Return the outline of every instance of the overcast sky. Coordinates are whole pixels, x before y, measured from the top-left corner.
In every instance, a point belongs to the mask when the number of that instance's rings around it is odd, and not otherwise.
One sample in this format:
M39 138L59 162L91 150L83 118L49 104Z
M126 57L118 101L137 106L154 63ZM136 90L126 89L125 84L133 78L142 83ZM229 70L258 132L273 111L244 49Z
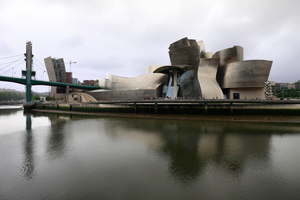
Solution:
M63 58L65 62L77 62L71 66L73 77L77 77L81 81L87 79L107 78L107 73L125 77L133 77L145 74L147 65L165 65L169 64L168 48L170 44L184 37L204 41L206 51L214 52L237 45L244 47L244 60L258 59L271 60L273 61L269 79L278 82L288 82L300 79L300 73L298 57L300 53L300 0L164 0L9 0L0 0L0 75L21 77L21 69L25 69L25 60L22 64L22 59L8 66L4 63L9 63L22 57L26 50L26 41L31 41L33 45L34 63L34 69L37 74L36 78L48 80L45 70L44 59L49 56L57 58ZM24 86L0 81L0 88L11 88L24 91ZM48 87L42 86L33 86L34 91L48 91ZM70 72L70 65L66 63L66 69ZM9 59L2 59L10 56L17 56Z

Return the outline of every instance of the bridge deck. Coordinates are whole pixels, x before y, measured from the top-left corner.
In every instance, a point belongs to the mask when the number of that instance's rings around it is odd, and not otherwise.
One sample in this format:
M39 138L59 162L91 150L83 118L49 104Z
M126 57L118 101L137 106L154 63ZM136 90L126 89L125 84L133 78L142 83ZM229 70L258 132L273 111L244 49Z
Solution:
M71 88L86 89L88 90L103 89L100 87L91 86L79 85L67 83L55 82L44 81L38 80L31 80L31 85L39 85L56 86L64 87L69 86ZM26 85L26 79L21 78L9 77L4 76L0 76L0 81L14 82L17 83L21 84Z

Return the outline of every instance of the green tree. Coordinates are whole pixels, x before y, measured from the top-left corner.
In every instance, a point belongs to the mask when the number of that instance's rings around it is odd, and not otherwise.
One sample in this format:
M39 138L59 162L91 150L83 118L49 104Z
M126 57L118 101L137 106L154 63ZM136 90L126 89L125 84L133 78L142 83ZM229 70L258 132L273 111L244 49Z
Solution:
M19 94L14 92L4 91L2 92L0 92L0 101L5 101L16 100L20 100L25 98L25 95L23 94Z
M40 99L39 95L36 95L36 94L32 96L32 100L40 100Z

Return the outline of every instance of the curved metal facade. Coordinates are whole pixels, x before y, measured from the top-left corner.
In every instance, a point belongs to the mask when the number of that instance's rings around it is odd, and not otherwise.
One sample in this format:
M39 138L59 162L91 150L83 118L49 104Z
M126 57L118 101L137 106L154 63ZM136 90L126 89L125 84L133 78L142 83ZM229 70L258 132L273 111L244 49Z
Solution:
M202 95L200 85L199 83L197 74L195 70L189 70L191 71L187 71L184 73L179 77L180 87L180 91L183 97L194 97L198 98Z
M240 61L244 60L243 52L244 52L243 48L239 46L234 46L234 47L226 49L219 51L214 54L213 54L212 58L216 59L220 59L219 67L220 66L224 66L226 64L238 61Z
M268 79L268 78L272 63L272 61L260 60L246 60L248 61L243 61L230 63L225 65L226 66L219 67L217 79L219 84L222 88L236 88L259 87L264 87L265 83Z
M150 73L152 74L147 74L136 77L129 78L108 74L108 79L111 83L111 88L109 89L116 90L129 90L148 89L155 89L160 85L165 82L166 76L165 74L160 74Z
M207 99L211 99L216 98L223 99L224 97L223 93L219 85L216 80L217 71L218 69L219 59L211 59L201 58L197 73L198 77L198 79L201 89L202 93L202 97L206 98Z
M98 100L113 100L136 99L140 99L152 97L159 97L162 93L162 85L166 82L167 75L159 73L152 73L130 78L129 78L108 74L108 79L99 79L99 86L105 88L105 90L96 90L88 92L93 97Z

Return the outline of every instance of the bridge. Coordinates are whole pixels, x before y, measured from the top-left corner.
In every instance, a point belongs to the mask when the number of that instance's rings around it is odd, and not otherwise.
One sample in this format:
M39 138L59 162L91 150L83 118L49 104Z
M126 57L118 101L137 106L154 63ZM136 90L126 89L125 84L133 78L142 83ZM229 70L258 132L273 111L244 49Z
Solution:
M24 54L26 58L25 60L26 62L26 71L22 72L23 76L27 77L25 78L17 78L4 76L0 76L0 81L14 82L15 83L26 85L26 100L27 104L31 104L31 86L34 85L56 86L63 87L75 88L80 89L91 90L98 89L102 89L99 87L92 86L78 85L69 83L57 82L53 82L37 80L32 79L33 74L35 74L32 70L32 57L33 59L32 50L32 43L27 41L26 46L26 53Z
M101 87L91 86L79 85L67 83L57 82L51 82L47 81L35 80L31 79L31 85L38 85L55 86L65 87L69 86L71 88L84 89L89 90L102 89ZM15 83L26 85L27 80L22 78L17 78L4 76L0 76L0 81L14 82Z

